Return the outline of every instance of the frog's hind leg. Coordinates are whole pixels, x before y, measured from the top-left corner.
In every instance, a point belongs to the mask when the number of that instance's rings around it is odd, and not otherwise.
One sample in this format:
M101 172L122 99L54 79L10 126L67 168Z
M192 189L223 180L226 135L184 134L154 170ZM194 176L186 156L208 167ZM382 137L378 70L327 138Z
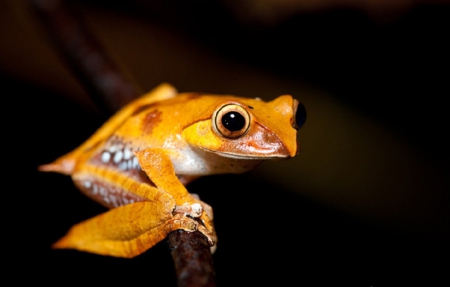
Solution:
M154 186L139 181L115 170L88 164L71 176L76 185L87 195L98 202L111 209L107 212L73 226L66 235L53 246L57 248L70 248L105 255L121 257L133 257L145 251L163 239L172 231L178 229L189 231L195 231L200 224L195 219L180 215L175 212L176 202L172 195Z
M148 201L144 201L126 205L112 209L104 213L75 225L71 228L67 234L53 245L54 248L69 248L104 255L130 258L139 255L164 239L172 230L181 229L191 232L197 230L198 223L193 219L176 215L172 216L172 210L166 209L161 205L156 202Z

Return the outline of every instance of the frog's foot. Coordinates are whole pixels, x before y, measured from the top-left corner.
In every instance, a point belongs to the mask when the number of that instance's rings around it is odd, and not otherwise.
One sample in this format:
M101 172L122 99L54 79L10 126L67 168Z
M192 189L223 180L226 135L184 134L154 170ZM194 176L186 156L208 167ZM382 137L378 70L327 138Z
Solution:
M176 214L173 218L166 223L166 226L170 229L168 230L173 231L178 229L182 229L189 232L193 232L198 230L199 223L195 220L191 218L184 216L180 214Z
M214 226L213 219L213 210L211 206L204 202L198 199L197 205L198 204L202 205L201 206L203 211L201 215L198 219L201 223L198 227L198 230L207 237L208 241L211 246L211 250L212 254L216 249L217 237Z
M176 206L174 212L174 214L183 214L187 216L189 216L193 218L197 218L201 217L204 212L206 217L211 221L213 220L213 211L211 206L202 201L198 200L198 202L197 203L189 204L185 204L180 206Z
M208 204L200 200L200 198L198 194L194 193L190 193L190 194L194 199L196 201L200 204L202 209L211 220L213 219L213 211L212 207Z
M191 204L187 204L175 207L174 214L181 214L185 216L189 216L193 218L197 218L201 216L203 212L203 209L201 204L199 203L195 203Z
M194 219L186 216L183 214L179 213L174 215L172 219L165 224L169 231L173 231L179 229L186 230L184 231L191 232L198 231L204 235L207 239L209 244L214 251L215 249L215 245L217 241L217 237L214 230L208 230L199 219Z
M182 218L189 219L197 223L196 229L204 235L207 239L213 253L215 250L215 245L217 241L217 237L215 231L212 218L212 208L207 204L199 200L198 202L190 204L185 204L180 206L176 206L173 213L174 218ZM186 228L180 228L186 230Z
M198 231L202 233L207 239L209 244L210 244L210 249L212 254L216 251L217 247L217 243L218 239L215 230L213 220L213 211L210 205L209 205L204 202L199 200L204 212L203 213L198 220L202 223L198 225Z
M208 230L204 225L200 224L197 227L198 231L200 232L207 238L208 242L211 247L216 246L217 240L217 235L216 235L214 230ZM214 249L215 251L215 248Z

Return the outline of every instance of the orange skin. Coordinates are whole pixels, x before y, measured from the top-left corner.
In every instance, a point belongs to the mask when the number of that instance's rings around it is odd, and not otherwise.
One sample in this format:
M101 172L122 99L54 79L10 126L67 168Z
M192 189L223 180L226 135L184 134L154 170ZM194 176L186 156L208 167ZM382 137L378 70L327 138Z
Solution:
M297 155L297 130L295 116L298 102L289 95L281 96L270 102L227 95L213 95L194 93L179 93L169 84L163 84L152 91L130 103L113 116L84 143L73 151L48 164L40 166L38 170L57 172L70 175L79 189L91 198L111 210L73 226L66 235L54 244L54 248L70 248L103 255L131 258L142 253L163 239L173 230L199 231L207 237L212 248L217 241L213 223L213 213L211 207L186 190L185 185L199 176L223 173L241 173L252 169L263 160L277 158L288 158ZM242 115L230 131L222 119L230 116L230 112Z

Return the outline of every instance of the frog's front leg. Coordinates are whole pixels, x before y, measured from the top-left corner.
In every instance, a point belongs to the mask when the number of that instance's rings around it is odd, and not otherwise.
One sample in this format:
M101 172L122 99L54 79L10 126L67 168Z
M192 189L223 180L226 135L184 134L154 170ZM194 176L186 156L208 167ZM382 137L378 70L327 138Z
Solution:
M148 175L150 179L158 188L171 195L172 195L176 202L175 213L195 218L199 218L201 222L197 229L206 236L212 247L217 241L217 237L215 233L213 222L213 215L212 208L207 204L203 202L197 197L189 193L185 187L176 176L171 160L162 149L147 149L135 152L135 154L143 171Z

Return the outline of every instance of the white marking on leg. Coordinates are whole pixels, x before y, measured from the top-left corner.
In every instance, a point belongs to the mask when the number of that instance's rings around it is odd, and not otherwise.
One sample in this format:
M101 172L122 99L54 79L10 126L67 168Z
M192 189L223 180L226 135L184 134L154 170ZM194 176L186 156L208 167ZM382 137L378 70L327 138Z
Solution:
M201 204L197 203L195 203L191 205L192 209L192 213L191 216L196 217L200 217L202 213L203 210Z
M140 166L137 158L135 157L133 157L132 163L133 169L140 169Z
M110 151L108 152L114 153L118 150L120 149L119 145L115 144L113 145L111 145L108 150Z
M132 154L131 150L127 148L126 147L123 151L124 155L123 156L125 160L127 160L131 158Z
M111 154L109 152L105 151L104 151L101 156L101 161L105 163L108 163L111 157Z
M83 184L84 187L87 188L91 188L92 184L90 181L84 181Z
M94 183L92 186L92 194L94 195L98 193L98 186Z
M123 152L121 151L117 151L115 154L113 160L115 164L116 162L116 164L120 162L121 162L121 161L123 157Z
M113 207L117 207L119 205L115 196L114 195L110 195L110 199Z
M128 162L124 161L120 163L118 167L120 170L125 170L123 171L127 170L127 163Z

